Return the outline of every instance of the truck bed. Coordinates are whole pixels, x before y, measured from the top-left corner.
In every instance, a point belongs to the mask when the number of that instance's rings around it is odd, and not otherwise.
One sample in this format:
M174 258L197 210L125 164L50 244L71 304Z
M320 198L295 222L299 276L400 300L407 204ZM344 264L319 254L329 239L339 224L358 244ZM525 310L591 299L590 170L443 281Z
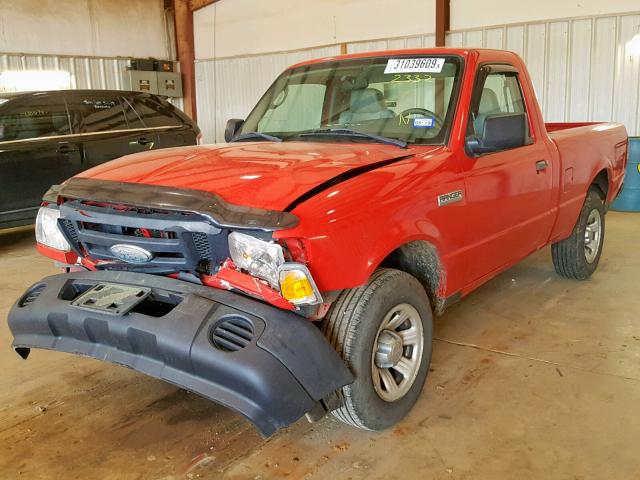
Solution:
M566 238L570 233L576 218L584 200L589 185L602 169L604 160L610 188L607 194L607 203L612 202L621 187L624 175L627 146L627 134L624 126L616 123L591 122L581 123L549 123L545 124L550 137L558 149L560 166L555 174L559 185L558 219L551 240Z

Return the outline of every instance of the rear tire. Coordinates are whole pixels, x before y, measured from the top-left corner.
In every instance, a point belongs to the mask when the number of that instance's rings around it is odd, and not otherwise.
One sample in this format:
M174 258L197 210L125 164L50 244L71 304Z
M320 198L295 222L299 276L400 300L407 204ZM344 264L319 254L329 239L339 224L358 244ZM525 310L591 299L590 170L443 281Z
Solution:
M560 276L571 279L584 280L589 278L597 268L604 244L605 230L605 214L604 201L596 190L591 188L588 192L577 222L570 237L552 245L552 257L555 270Z
M393 426L409 412L419 397L427 375L432 352L432 316L429 300L423 287L414 277L402 271L390 269L381 269L376 271L368 283L364 286L343 292L327 314L322 326L323 332L354 374L355 382L342 388L343 405L331 413L343 423L367 430L382 430Z

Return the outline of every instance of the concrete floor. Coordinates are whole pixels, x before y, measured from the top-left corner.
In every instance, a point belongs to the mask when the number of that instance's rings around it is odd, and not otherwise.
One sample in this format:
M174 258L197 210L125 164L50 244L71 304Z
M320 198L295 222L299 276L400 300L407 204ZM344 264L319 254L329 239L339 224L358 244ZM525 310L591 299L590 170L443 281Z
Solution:
M640 479L640 301L640 214L611 213L607 217L607 239L599 270L589 282L561 280L554 274L547 248L479 289L436 321L432 370L421 398L411 415L393 430L381 433L357 431L328 418L312 425L303 420L265 442L246 421L230 411L164 383L120 367L55 352L36 351L24 362L10 348L10 334L4 320L0 327L0 479L180 479L359 478L508 479ZM55 270L50 262L34 253L32 231L0 235L0 317L4 319L12 302L28 285Z

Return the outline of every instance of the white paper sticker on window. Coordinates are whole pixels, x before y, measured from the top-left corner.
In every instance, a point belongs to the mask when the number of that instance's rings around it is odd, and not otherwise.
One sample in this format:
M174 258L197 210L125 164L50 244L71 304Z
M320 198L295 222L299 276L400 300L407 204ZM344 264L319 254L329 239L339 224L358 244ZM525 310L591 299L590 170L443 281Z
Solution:
M385 74L404 73L440 73L442 70L445 62L445 58L429 58L424 57L420 58L411 58L389 59L384 72Z

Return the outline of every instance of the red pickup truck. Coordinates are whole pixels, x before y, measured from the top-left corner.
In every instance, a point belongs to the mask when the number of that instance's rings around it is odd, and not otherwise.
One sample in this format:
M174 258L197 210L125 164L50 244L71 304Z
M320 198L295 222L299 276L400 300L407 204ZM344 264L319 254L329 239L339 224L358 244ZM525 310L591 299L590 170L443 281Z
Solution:
M225 136L228 143L136 153L99 166L52 188L44 198L36 226L37 248L67 270L32 285L8 314L16 351L25 358L33 347L77 353L124 365L203 395L243 414L266 436L306 415L312 420L330 411L347 424L374 430L388 428L407 414L420 394L428 372L432 348L432 316L526 256L550 244L555 270L564 277L586 280L596 269L603 249L606 209L622 187L628 139L623 125L608 123L544 124L526 67L516 54L497 50L425 49L356 54L311 61L292 66L276 79L246 120L229 120Z

